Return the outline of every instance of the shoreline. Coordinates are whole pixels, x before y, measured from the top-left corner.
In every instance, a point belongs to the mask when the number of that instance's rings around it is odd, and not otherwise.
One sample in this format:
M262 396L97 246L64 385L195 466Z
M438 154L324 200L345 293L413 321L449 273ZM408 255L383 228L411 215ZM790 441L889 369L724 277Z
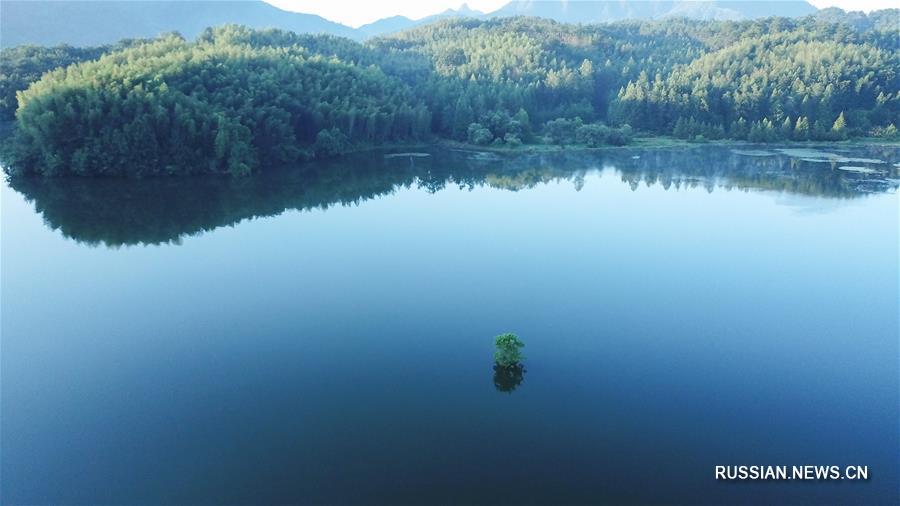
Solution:
M714 146L793 147L842 147L871 146L900 147L900 139L892 140L873 137L866 137L837 141L783 141L768 143L755 143L743 140L723 139L697 142L664 136L652 136L648 137L636 137L631 143L619 146L610 145L593 147L580 144L568 144L564 145L540 143L524 144L513 147L508 146L476 145L458 141L443 139L425 142L393 144L358 148L329 159L334 160L340 159L342 156L377 151L387 152L404 149L411 150L417 149L424 150L437 148L476 152L488 152L500 154L530 154L576 152L595 152L616 150L666 148L689 148L707 146Z
M402 143L388 143L377 145L357 146L334 156L302 160L297 165L304 165L310 163L332 163L352 160L352 158L368 154L380 153L386 156L396 157L404 155L415 156L430 156L434 150L448 150L472 153L489 153L493 155L519 156L574 153L595 153L617 151L665 149L689 149L706 147L744 147L757 149L796 148L831 149L845 147L885 147L900 148L900 139L886 139L875 137L863 137L837 141L784 141L765 143L755 143L745 140L725 139L709 140L700 142L690 141L669 136L635 136L630 143L623 145L608 145L592 147L582 144L554 144L540 143L522 144L517 146L499 145L477 145L453 140L436 138L431 140ZM14 129L15 121L0 121L0 147L9 140ZM5 178L22 176L11 172L5 163L0 170ZM210 172L209 175L227 175L227 172ZM160 174L145 177L169 176Z

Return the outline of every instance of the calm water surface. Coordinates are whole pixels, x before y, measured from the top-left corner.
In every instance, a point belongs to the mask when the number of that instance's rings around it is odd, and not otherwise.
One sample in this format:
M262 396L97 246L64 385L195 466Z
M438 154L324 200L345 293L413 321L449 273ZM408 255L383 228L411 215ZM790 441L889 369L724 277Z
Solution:
M898 484L898 193L898 148L825 148L826 153L704 147L688 149L502 158L466 152L434 152L428 157L374 155L238 180L217 177L138 181L10 180L2 186L2 504L501 503L896 503ZM868 465L870 480L863 482L715 482L714 465ZM492 337L508 330L526 342L526 373L520 378L494 377Z

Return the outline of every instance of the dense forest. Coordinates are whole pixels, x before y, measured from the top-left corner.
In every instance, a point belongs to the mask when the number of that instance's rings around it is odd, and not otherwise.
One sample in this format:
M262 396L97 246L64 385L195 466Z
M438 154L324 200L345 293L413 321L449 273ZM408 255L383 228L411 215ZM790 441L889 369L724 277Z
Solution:
M51 70L84 61L94 60L105 54L148 42L148 40L134 39L124 39L116 44L91 47L76 47L65 45L50 47L24 45L0 51L0 120L14 120L17 107L17 93L25 89L32 83L40 79L43 74Z
M900 115L900 43L896 29L900 12L895 9L864 15L828 10L800 19L774 18L740 22L675 19L592 25L568 25L538 18L450 19L361 43L333 36L313 36L275 30L257 30L231 25L208 29L192 42L174 34L147 41L125 41L117 46L87 49L22 47L4 50L0 114L12 115L11 91L18 91L15 140L4 151L8 171L21 173L135 176L219 172L238 174L342 153L367 146L447 139L474 144L512 147L533 142L595 147L627 144L634 135L669 135L689 140L738 139L756 142L834 140L863 136L895 137Z

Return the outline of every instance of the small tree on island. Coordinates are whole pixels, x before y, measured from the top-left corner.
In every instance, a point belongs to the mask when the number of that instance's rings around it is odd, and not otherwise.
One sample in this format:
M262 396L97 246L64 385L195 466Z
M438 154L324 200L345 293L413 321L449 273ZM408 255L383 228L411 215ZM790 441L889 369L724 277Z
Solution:
M493 382L497 390L506 393L510 393L518 387L524 379L525 369L521 362L524 358L520 350L525 346L514 333L505 333L495 337L495 345L496 349L494 355L495 361Z
M524 357L519 350L525 346L514 333L505 333L495 337L495 349L494 356L496 364L502 367L513 367L518 366Z

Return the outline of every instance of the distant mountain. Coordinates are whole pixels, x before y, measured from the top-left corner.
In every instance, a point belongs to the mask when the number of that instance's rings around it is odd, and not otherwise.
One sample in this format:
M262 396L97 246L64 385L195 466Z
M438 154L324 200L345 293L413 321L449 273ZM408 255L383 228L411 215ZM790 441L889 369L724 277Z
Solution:
M566 23L594 23L616 21L626 19L652 19L664 16L672 7L675 2L667 1L604 1L600 2L586 1L572 1L559 0L555 1L513 1L488 15L492 17L530 16L546 18Z
M729 20L752 19L771 16L798 17L815 13L817 9L805 0L745 1L725 1L711 0L707 1L661 0L628 1L624 0L600 1L537 0L523 0L510 2L487 16L492 17L533 16L551 19L567 23L595 23L610 22L631 19L658 19L675 16L709 20Z
M399 15L381 19L374 22L363 25L356 29L365 38L396 32L408 29L421 24L420 21L414 20L407 17Z
M353 38L361 37L353 28L329 21L319 16L284 11L261 1L186 0L182 1L165 0L69 1L40 1L0 0L0 47L10 47L23 44L51 45L66 44L80 46L109 44L125 38L139 38L154 37L162 33L176 31L189 38L193 38L207 27L227 23L237 23L257 28L277 28L306 33L323 33Z
M463 4L459 9L448 9L440 13L415 20L402 16L395 16L379 20L359 27L356 31L364 38L387 34L404 30L439 20L448 18L463 17L484 18L486 14L476 10L470 9L467 4Z
M303 33L324 33L359 40L404 30L442 19L456 17L487 18L517 16L541 17L567 23L591 23L612 22L627 19L659 19L671 16L681 16L699 19L737 20L773 16L796 17L815 13L817 9L804 0L756 1L722 1L646 0L640 1L516 0L488 14L470 9L467 5L416 20L401 16L388 17L355 29L314 15L284 11L260 0L134 0L94 1L0 0L0 47L10 47L23 44L91 46L114 43L121 39L154 37L162 33L176 31L191 40L206 27L230 23L242 24L255 28L278 28Z
M540 17L566 23L597 23L612 22L630 19L650 20L671 17L684 17L703 20L733 20L754 19L773 16L790 17L800 17L816 13L817 9L805 0L758 0L754 1L728 0L641 0L637 1L619 0L513 0L494 12L486 13L472 10L465 3L457 10L449 9L441 13L415 20L402 16L392 16L357 28L359 38L366 38L401 31L442 19L454 17L490 18L520 16Z

